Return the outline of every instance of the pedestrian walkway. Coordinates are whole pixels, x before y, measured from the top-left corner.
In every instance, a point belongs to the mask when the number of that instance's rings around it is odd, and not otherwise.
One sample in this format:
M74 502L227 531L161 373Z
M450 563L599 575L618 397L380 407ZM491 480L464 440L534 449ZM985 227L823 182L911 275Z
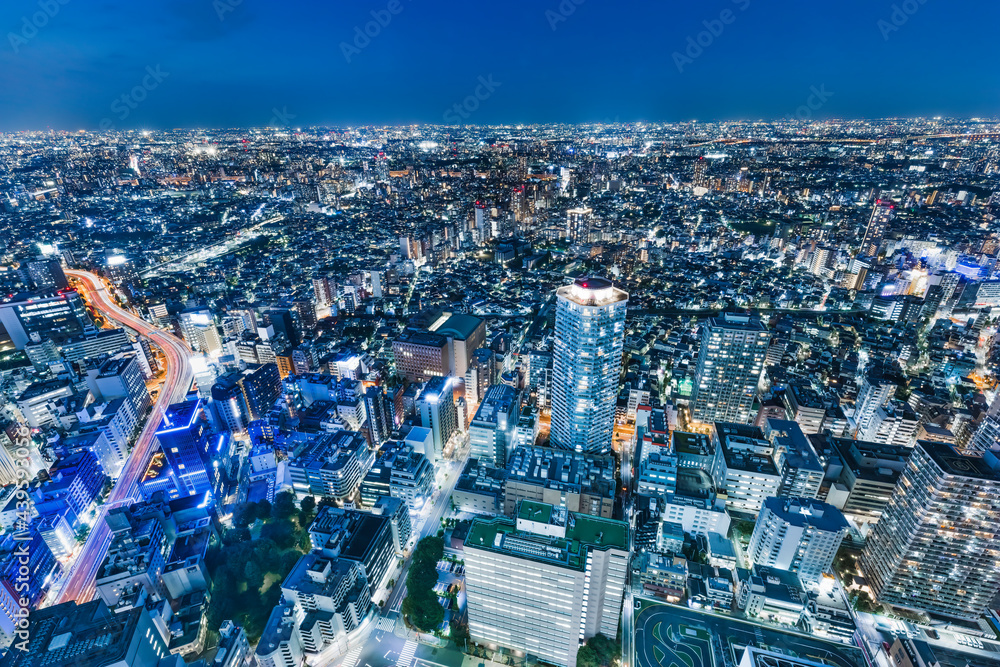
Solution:
M351 649L345 656L343 662L341 663L341 667L356 667L361 654L364 648L364 644L359 644Z
M407 640L397 660L396 667L409 667L412 662L418 646L417 642L411 640Z
M395 625L395 620L391 618L381 617L378 622L377 629L390 632L393 632Z

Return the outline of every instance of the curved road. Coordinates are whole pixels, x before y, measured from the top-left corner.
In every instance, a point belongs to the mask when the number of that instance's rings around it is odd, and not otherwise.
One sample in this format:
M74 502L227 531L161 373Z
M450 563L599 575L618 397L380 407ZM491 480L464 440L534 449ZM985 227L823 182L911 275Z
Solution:
M58 603L74 600L81 603L94 598L96 577L110 543L110 532L104 519L107 510L124 505L129 505L141 498L139 483L148 465L156 446L155 435L162 414L167 406L184 398L193 381L193 373L189 360L192 351L184 342L160 330L117 305L98 276L89 272L66 270L66 275L78 282L78 289L90 304L108 319L136 332L161 349L166 360L166 376L157 400L106 502L98 510L94 524L82 550L75 560L56 599Z

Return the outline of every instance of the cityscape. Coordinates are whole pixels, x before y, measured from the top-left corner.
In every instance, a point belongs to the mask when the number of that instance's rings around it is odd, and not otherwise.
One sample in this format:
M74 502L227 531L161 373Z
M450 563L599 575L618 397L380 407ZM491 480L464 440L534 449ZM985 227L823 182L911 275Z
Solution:
M746 0L650 7L576 0L419 6L400 0L328 6L303 0L152 0L148 3L17 0L1 9L0 122L0 667L1000 667L1000 100L990 49L999 8L970 0L964 10L924 0L838 7Z

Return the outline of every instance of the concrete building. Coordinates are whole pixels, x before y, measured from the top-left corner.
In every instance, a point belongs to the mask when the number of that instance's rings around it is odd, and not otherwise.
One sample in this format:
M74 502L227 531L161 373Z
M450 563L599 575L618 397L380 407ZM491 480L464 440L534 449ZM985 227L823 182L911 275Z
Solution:
M572 512L607 518L612 517L615 495L615 464L611 457L532 446L516 448L509 459L505 489L504 512L507 516L513 516L519 503L523 501L534 501L563 507Z
M718 421L744 424L750 422L751 410L763 370L771 336L758 317L724 313L719 316L711 318L703 325L691 401L693 421L706 424Z
M579 278L574 284L558 288L557 297L552 382L553 394L550 438L553 447L581 452L606 452L611 451L615 409L623 357L624 330L628 293L614 287L611 281L603 278Z
M944 443L918 441L890 501L868 539L860 563L875 597L882 603L972 621L979 618L1000 589L1000 560L998 556L996 530L1000 514L1000 461L995 450L980 454L962 452Z
M839 510L826 503L806 498L768 498L764 502L753 531L748 548L748 554L753 563L796 572L806 584L816 584L829 569L848 529L847 521Z
M520 652L553 665L575 667L577 653L582 641L600 633L610 637L617 634L628 563L628 525L622 522L573 513L547 504L523 501L515 519L474 519L464 544L470 634L475 642Z
M452 494L452 501L455 507L459 511L488 516L496 516L504 513L504 489L507 477L507 470L493 466L491 462L482 462L475 458L469 458Z
M320 435L297 447L287 463L294 491L300 498L309 495L345 500L352 499L374 462L374 455L361 433L349 431L340 431Z
M164 634L147 609L141 606L113 612L103 600L96 599L80 604L72 601L43 608L32 608L26 621L31 629L28 651L10 649L0 660L0 667L67 667L79 665L89 665L105 667L146 667L177 663L169 662L170 654Z
M750 516L756 516L766 498L777 496L783 478L774 460L774 445L766 439L761 428L742 424L715 422L712 432L712 442L716 455L711 477L727 493L726 505L727 509L740 512Z
M506 385L494 385L487 390L469 426L469 435L471 456L490 461L501 467L505 466L512 447L514 435L519 416L519 393L514 389Z
M362 567L358 562L315 554L303 555L281 585L283 600L294 603L298 614L296 627L303 653L313 656L334 648L339 655L348 651L348 634L360 626L372 609L369 586Z
M458 415L454 402L451 378L439 377L432 377L426 383L416 403L416 409L420 417L422 427L428 429L432 435L432 451L424 453L432 464L436 464L443 456L445 446L449 441L454 433L459 430Z

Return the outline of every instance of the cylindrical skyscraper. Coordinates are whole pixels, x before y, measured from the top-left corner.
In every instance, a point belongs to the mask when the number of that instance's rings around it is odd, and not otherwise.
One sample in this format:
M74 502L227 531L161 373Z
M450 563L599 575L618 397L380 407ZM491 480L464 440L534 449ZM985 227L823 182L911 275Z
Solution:
M551 446L583 452L602 452L611 451L615 409L622 363L626 311L628 294L617 288L606 278L579 278L575 283L558 289L553 362L551 433Z

